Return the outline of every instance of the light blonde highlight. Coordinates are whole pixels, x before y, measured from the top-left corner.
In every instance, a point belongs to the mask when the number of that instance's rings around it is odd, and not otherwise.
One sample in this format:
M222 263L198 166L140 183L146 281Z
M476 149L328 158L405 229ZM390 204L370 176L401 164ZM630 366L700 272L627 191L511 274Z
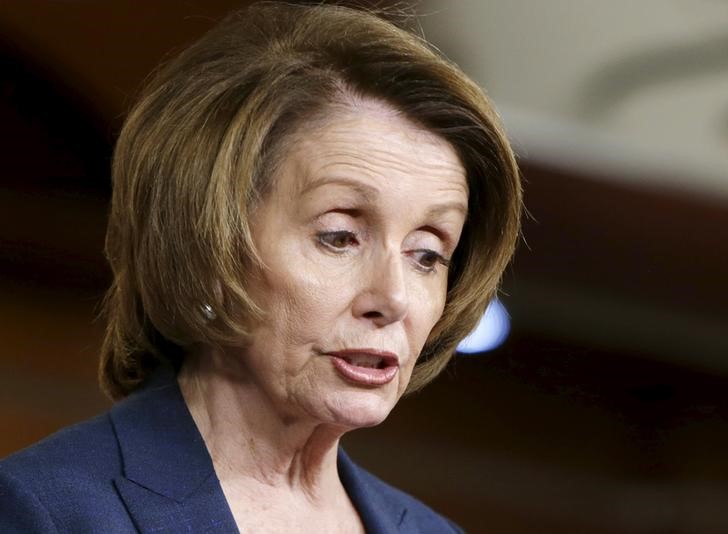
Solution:
M408 119L450 142L466 167L470 197L468 219L454 260L444 313L429 337L410 383L409 392L418 389L437 376L451 358L458 341L474 327L497 290L500 278L513 252L519 230L521 188L515 160L492 104L476 85L417 36L372 13L338 6L300 6L266 2L234 14L158 71L127 118L115 150L112 172L114 189L105 249L115 277L105 303L108 325L101 358L100 376L103 389L113 398L121 398L137 388L161 361L181 364L186 348L196 343L239 344L247 334L245 325L262 313L246 290L250 271L262 266L252 238L249 215L272 185L269 180L292 138L305 134L301 127L330 117L336 106L347 106L353 96L383 100ZM216 316L211 322L200 310L202 303L211 304Z

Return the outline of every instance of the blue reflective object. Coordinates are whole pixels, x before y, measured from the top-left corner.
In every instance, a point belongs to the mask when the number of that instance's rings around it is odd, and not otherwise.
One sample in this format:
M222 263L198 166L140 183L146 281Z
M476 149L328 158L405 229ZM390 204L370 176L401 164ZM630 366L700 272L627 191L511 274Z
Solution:
M494 299L489 305L477 326L468 336L461 341L456 350L462 353L476 353L489 351L494 349L501 345L506 339L510 330L510 319L504 306L498 299Z

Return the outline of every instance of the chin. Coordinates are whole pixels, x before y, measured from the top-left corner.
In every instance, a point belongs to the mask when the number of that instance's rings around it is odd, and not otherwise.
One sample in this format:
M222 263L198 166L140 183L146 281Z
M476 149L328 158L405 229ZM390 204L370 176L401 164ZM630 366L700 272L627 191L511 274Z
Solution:
M326 402L327 408L333 423L352 429L376 426L384 421L396 404L396 396L383 394L381 390L371 390L357 389L333 393L327 397Z

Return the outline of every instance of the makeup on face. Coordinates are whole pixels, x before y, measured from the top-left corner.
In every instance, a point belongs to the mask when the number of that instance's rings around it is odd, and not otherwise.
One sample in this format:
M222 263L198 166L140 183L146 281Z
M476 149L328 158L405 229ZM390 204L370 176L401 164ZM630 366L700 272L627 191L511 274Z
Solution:
M265 266L253 291L266 316L254 327L240 360L250 376L272 402L297 410L314 420L352 427L369 426L383 421L406 388L419 353L444 309L448 266L464 224L468 195L464 169L451 146L439 137L416 126L381 103L371 102L337 115L317 131L299 135L273 178L275 185L254 214L253 236Z

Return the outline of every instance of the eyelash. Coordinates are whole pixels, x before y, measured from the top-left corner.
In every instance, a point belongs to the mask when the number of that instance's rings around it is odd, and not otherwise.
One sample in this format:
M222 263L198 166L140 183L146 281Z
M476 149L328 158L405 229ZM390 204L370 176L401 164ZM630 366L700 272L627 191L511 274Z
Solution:
M418 260L417 264L422 271L427 273L436 272L436 264L444 265L442 266L447 267L450 265L450 260L445 258L440 254L432 250L428 249L417 249L410 252L412 253L421 253L424 255L432 255L433 257L432 265L428 267L423 266Z
M354 232L346 231L329 231L325 232L320 232L316 234L316 238L319 244L332 252L339 254L346 252L345 248L353 242L358 242L357 236ZM433 250L429 249L416 249L409 252L413 255L419 254L432 256L432 264L428 266L422 264L420 260L416 260L418 270L424 273L432 273L436 271L436 264L438 263L446 267L450 266L450 260ZM342 239L343 237L347 242L337 247L332 241Z
M336 246L330 241L343 238L356 241L357 237L354 232L346 231L334 231L320 232L316 234L317 241L322 245L334 252L339 253L344 252L343 247L351 243L350 242L340 246Z

